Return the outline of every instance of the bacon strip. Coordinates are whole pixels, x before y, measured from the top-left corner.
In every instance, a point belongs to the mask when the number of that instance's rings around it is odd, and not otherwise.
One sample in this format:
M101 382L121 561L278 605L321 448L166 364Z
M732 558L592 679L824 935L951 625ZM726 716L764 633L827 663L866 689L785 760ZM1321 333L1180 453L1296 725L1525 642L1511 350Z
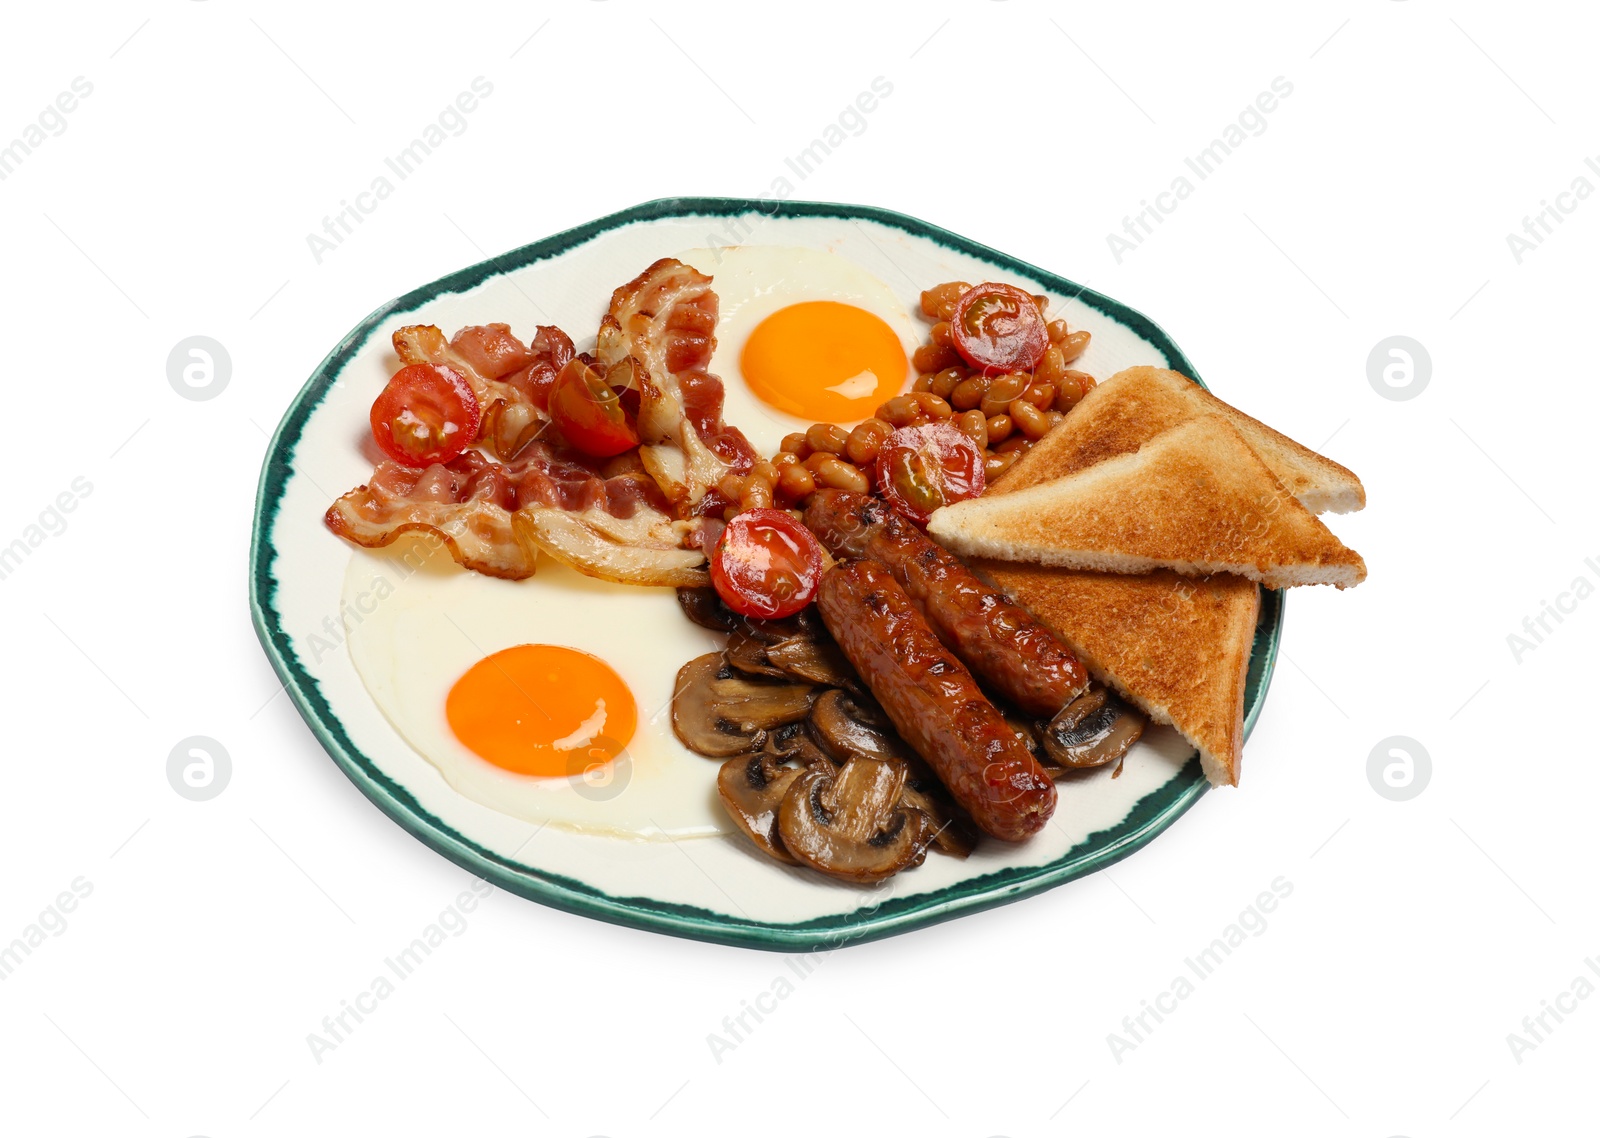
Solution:
M558 459L544 443L533 443L516 463L502 466L471 450L451 462L418 470L387 461L378 466L369 482L338 499L325 514L325 524L333 533L364 547L384 547L408 532L424 532L439 538L461 566L492 576L519 580L534 574L536 553L540 548L586 572L585 563L633 569L641 584L675 584L681 579L705 583L703 552L681 549L690 525L670 519L657 486L638 472L604 479L587 467ZM641 557L617 559L600 546L638 545ZM521 540L513 516L523 512L540 518L525 528L530 540ZM531 539L548 534L556 535L546 545Z
M521 579L534 574L534 558L517 540L510 523L515 491L503 467L493 465L476 452L468 452L450 463L419 470L386 460L376 468L370 481L338 499L327 511L323 521L332 532L356 544L369 548L389 545L406 533L419 532L441 539L460 565L496 578Z
M597 337L597 356L608 368L631 356L642 365L638 427L642 441L641 459L681 517L699 512L707 493L729 472L745 473L754 462L754 451L738 431L725 427L721 419L723 396L720 380L705 371L714 350L718 302L709 277L675 259L667 258L655 262L634 280L615 290Z

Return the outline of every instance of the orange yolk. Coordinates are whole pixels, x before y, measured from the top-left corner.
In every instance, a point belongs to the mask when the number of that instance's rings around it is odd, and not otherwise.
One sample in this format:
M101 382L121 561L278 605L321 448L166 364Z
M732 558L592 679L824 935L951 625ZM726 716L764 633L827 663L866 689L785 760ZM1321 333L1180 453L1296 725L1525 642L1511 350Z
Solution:
M446 717L453 732L464 745L490 763L517 774L544 776L576 776L612 761L630 741L637 725L636 703L626 684L608 664L592 655L566 647L539 644L516 646L490 655L472 666L451 688L446 701Z
M851 422L869 417L880 403L899 392L908 374L908 360L896 332L879 317L858 307L833 301L810 301L787 306L767 317L752 332L741 353L740 368L750 389L765 403L797 417L820 422Z

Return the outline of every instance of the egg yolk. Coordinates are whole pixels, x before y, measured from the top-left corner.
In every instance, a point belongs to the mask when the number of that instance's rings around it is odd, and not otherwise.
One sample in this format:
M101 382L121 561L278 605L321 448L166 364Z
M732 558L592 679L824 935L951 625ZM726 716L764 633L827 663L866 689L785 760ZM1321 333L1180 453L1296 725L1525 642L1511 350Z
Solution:
M465 746L492 764L518 774L541 776L577 776L613 761L633 738L637 720L636 702L624 681L601 659L577 650L555 645L529 644L498 651L474 664L452 687L446 699L446 714L451 730Z
M749 337L741 353L740 368L746 382L756 396L777 409L807 420L840 423L868 418L882 401L898 393L908 374L908 360L897 333L879 317L860 308L835 301L811 301L786 306L761 321Z

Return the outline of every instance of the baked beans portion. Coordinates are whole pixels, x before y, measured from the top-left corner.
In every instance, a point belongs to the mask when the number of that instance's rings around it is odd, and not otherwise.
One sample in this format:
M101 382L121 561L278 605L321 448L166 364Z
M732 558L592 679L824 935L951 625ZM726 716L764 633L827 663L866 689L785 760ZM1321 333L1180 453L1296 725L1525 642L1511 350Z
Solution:
M849 429L823 422L783 438L778 455L755 465L747 475L727 475L717 488L733 504L724 513L730 518L745 509L775 507L797 510L817 488L835 488L867 493L873 490L875 461L882 442L897 428L947 421L970 437L985 456L985 474L990 481L1008 469L1027 448L1059 422L1097 382L1090 374L1068 367L1089 347L1090 333L1069 328L1065 320L1048 320L1048 297L1032 297L1046 323L1049 345L1032 370L989 376L967 365L953 344L950 321L960 297L972 286L960 281L937 285L921 293L921 313L932 322L927 339L911 356L918 374L909 392L890 398L877 408L874 416Z

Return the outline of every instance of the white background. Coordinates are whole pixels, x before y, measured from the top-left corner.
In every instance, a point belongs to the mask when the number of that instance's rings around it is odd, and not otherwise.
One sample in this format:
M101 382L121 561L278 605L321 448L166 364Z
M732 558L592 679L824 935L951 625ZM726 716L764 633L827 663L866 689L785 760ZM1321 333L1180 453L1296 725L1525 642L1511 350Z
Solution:
M0 796L0 942L16 936L80 876L94 890L0 987L0 1129L45 1134L562 1133L895 1131L961 1135L1170 1131L1379 1136L1571 1131L1592 1114L1600 999L1589 998L1518 1062L1506 1040L1600 955L1595 889L1594 648L1600 601L1586 600L1518 661L1506 638L1593 568L1594 261L1600 200L1588 199L1518 264L1505 238L1600 159L1591 13L1578 6L1376 3L1133 6L1012 3L655 6L620 2L559 5L36 5L8 13L0 143L18 135L79 75L94 91L0 185L9 421L1 546L82 476L93 490L0 586L7 649L5 790ZM892 206L1115 295L1163 324L1219 394L1359 472L1371 506L1332 527L1367 558L1372 577L1356 591L1300 590L1290 597L1284 653L1237 790L1212 793L1153 845L1105 873L1002 909L827 956L748 1040L716 1062L706 1037L787 971L788 958L618 929L500 894L320 1065L305 1040L466 887L468 878L373 809L324 755L279 688L250 628L244 591L252 498L268 432L314 366L346 330L386 299L471 262L631 204L673 194L757 195L879 75L894 91L792 196ZM305 240L478 75L494 85L467 126L319 264ZM1278 876L1294 886L1269 923L1119 1064L1106 1040ZM1294 93L1120 265L1106 240L1280 75ZM235 770L219 798L195 804L168 787L167 752L196 733L222 742ZM217 399L191 402L167 384L167 352L195 333L226 345L233 378ZM1367 381L1368 352L1395 333L1427 347L1432 382L1409 402L1382 398ZM1422 794L1393 803L1368 783L1368 753L1393 734L1414 738L1433 759Z

